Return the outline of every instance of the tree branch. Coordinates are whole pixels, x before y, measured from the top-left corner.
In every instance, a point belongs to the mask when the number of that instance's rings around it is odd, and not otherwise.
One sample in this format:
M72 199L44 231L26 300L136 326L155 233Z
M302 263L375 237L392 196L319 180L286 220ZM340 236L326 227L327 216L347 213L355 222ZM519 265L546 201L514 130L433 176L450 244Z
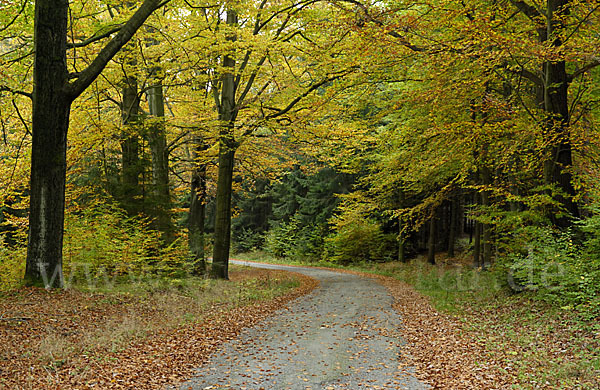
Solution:
M260 69L264 63L267 57L265 54L259 61L256 66L254 71L253 72L250 76L242 93L241 93L237 103L238 107L243 105L243 103L255 80L257 76Z
M290 102L285 108L279 109L272 108L275 112L266 116L265 115L265 119L273 119L278 117L287 113L298 103L314 91L324 85L330 82L337 80L346 76L352 72L355 68L353 67L341 73L326 78L317 83L310 86L307 90L297 97Z
M518 70L512 70L508 69L509 72L519 75L527 79L535 84L539 86L543 86L544 83L541 77L540 77L533 72L528 70L524 68L522 68Z
M374 23L380 27L385 27L385 24L370 14L368 8L362 3L358 0L340 0L338 1L349 3L355 5L361 9L367 21ZM418 52L424 52L425 48L415 45L410 43L405 36L401 34L396 31L392 30L387 32L387 34L399 40L401 45L413 51Z
M538 22L541 17L543 16L537 8L528 4L524 1L520 1L510 0L511 3L522 13L528 18L534 22Z
M24 96L30 98L28 99L32 99L32 94L24 91L18 90L13 89L5 85L0 85L0 92L9 92L13 94Z
M170 0L161 1L159 0L145 0L139 8L134 14L119 31L115 37L109 41L87 68L81 72L78 78L74 82L70 83L66 86L66 93L73 100L79 96L99 75L108 63L131 38L153 12L160 7L168 3Z
M111 35L120 31L124 25L123 23L118 25L114 26L105 32L100 34L98 32L91 37L81 42L75 43L67 42L67 49L70 49L84 47L90 44L100 40L108 37Z
M30 3L26 0L24 0L19 11L8 24L1 28L0 27L0 32L4 32L6 30L15 23L19 16L21 16L23 13L27 4Z
M577 69L572 75L568 76L568 81L570 82L572 81L579 76L589 71L598 66L600 66L600 59L595 59L595 60L586 65L581 68Z

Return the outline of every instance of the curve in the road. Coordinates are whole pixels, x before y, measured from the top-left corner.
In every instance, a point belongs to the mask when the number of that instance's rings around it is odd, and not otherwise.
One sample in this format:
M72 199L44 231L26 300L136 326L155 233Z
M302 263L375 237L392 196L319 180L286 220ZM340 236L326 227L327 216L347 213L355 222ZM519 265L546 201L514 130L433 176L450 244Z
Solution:
M418 381L402 364L401 354L404 342L397 333L401 322L392 307L392 299L384 287L370 279L350 274L319 269L231 261L238 264L293 271L305 274L320 281L320 286L310 294L299 299L253 328L247 329L235 340L225 343L213 356L209 362L201 367L194 378L181 385L180 389L327 389L428 389L426 385Z

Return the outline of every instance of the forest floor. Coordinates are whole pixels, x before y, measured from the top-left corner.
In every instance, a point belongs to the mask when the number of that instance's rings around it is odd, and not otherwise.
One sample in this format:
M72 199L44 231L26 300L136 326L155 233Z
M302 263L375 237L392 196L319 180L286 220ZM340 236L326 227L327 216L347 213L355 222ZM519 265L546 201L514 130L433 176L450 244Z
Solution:
M366 264L338 270L375 277L386 287L394 298L394 307L401 317L400 335L408 341L406 362L414 367L417 377L435 388L448 389L600 389L600 327L596 320L583 320L571 311L552 307L527 294L511 294L500 287L492 277L461 264L461 259L447 259L441 256L438 266L431 266L418 259L408 264L393 262L382 264ZM265 260L269 262L282 262L262 253L240 256L248 260Z
M316 281L303 275L281 271L234 268L230 273L231 282L196 279L171 281L158 279L152 283L113 286L87 291L76 289L48 291L36 288L23 288L0 296L0 389L107 389L111 388L132 389L158 389L186 378L222 343L233 338L244 328L257 323L292 300L316 288Z

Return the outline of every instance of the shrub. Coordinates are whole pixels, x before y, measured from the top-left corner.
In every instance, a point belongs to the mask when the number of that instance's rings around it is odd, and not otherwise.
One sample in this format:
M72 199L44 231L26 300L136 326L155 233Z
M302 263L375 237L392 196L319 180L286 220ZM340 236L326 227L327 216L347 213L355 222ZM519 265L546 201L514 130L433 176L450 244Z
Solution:
M107 204L97 204L77 212L67 212L65 223L65 234L63 254L64 272L66 283L84 281L92 286L101 281L109 282L121 277L137 278L146 273L152 273L175 277L185 270L184 261L187 257L187 247L183 245L182 240L177 240L167 248L160 249L160 234L151 228L148 220L141 217L127 217L122 210Z
M381 225L372 219L367 217L357 208L347 208L340 215L335 217L333 221L335 232L327 237L326 242L326 247L325 260L342 264L347 264L365 261L384 261L393 254L397 244L395 235L385 235L382 231Z
M575 244L572 232L562 232L548 226L529 226L518 229L515 234L515 239L523 244L527 252L514 252L507 255L502 261L500 265L507 273L509 286L517 291L528 290L536 291L536 296L558 307L576 310L586 317L594 317L600 315L600 261L597 250L599 228L598 217L594 217L581 223L584 231L588 232L588 237L582 245Z
M323 251L325 228L316 224L303 225L298 218L294 217L288 222L282 222L271 228L267 233L265 240L265 250L270 254L276 257L283 258L287 258L298 261L318 261L321 257Z
M240 232L234 237L233 244L233 249L235 253L244 253L254 251L260 249L263 245L265 240L264 235L260 233L251 229L242 228Z
M3 237L0 235L0 291L7 291L12 289L18 287L23 277L25 270L26 248L24 245L18 246L8 246L4 241Z
M297 220L293 219L288 222L282 222L271 228L266 235L265 250L272 255L276 257L281 258L289 256L292 252L298 228Z

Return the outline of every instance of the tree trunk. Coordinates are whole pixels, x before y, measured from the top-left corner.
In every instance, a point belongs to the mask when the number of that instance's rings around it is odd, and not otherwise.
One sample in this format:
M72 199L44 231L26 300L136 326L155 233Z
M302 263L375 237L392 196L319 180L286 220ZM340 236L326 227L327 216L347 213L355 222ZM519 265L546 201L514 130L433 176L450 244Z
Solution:
M398 221L399 226L398 237L398 261L404 263L406 262L405 243L405 239L404 234L402 230L403 228L402 220L399 216Z
M235 85L234 70L236 62L232 56L228 54L224 56L223 63L224 70L222 78L221 95L219 110L219 119L221 124L219 144L219 161L217 186L213 260L211 272L211 278L228 279L228 267L231 231L231 203L234 161L237 145L234 132L237 113L235 101ZM237 26L238 20L236 11L227 10L227 25ZM235 36L231 35L226 38L231 41L235 40Z
M405 236L403 231L404 225L401 215L398 218L398 227L399 225L398 232L398 261L404 263L406 262L406 257L405 248L406 250ZM405 193L401 188L399 191L399 206L400 208L404 207L405 201Z
M67 132L68 132L71 98L65 94L64 88L68 80L66 56L68 0L35 1L35 30L34 43L35 49L32 124L32 145L29 225L25 280L27 284L48 287L63 287L62 267L62 249L64 225Z
M122 156L122 179L123 205L128 214L133 216L142 211L140 183L139 181L141 170L141 165L139 157L139 139L138 134L140 103L138 93L138 82L136 77L129 75L124 79L123 83L121 113L124 129L121 142Z
M481 249L481 234L482 230L480 221L474 220L473 231L473 263L475 267L480 267ZM478 193L474 193L474 204L476 205L480 203L479 200L480 195Z
M189 216L189 236L188 238L189 248L193 258L192 261L191 273L195 275L202 275L206 273L205 253L204 249L205 243L204 237L205 233L204 227L205 223L206 205L206 176L207 168L204 162L200 163L198 160L207 149L207 145L200 139L196 138L194 144L192 177L191 184L191 198Z
M448 248L447 246L448 257L455 257L455 245L458 221L458 197L455 193L451 198L450 215L450 221L448 235Z
M436 228L435 217L435 211L433 211L432 214L430 221L429 227L428 244L427 242L428 250L428 257L427 259L430 264L435 264L435 252L436 248L435 241L435 232Z
M549 159L545 169L545 183L554 184L559 192L555 197L569 215L559 215L555 213L551 216L553 221L557 226L565 228L571 226L573 217L579 217L579 211L577 205L573 200L576 193L572 183L572 146L570 138L568 93L569 83L565 60L564 59L557 61L547 61L543 66L544 79L543 108L546 113L545 136L553 142L549 152ZM540 35L540 40L552 40L552 46L558 48L563 45L561 34L565 28L565 19L569 14L570 0L547 0L547 11L546 36Z
M165 114L164 107L163 85L161 80L157 80L149 90L147 94L152 123L149 130L148 137L152 158L153 196L152 213L155 220L157 229L161 234L161 242L167 246L174 241L174 228L171 216L171 202L169 184L169 154L167 146L167 142L164 119Z
M213 261L211 272L211 277L221 279L228 279L228 264L230 247L231 225L231 207L232 189L235 148L227 139L221 139L218 166L218 178L217 185L214 240Z
M480 261L481 257L481 239L482 225L479 221L475 221L474 227L473 252L474 266L476 267L480 267L481 265Z
M491 224L481 224L482 233L483 237L483 257L481 263L484 269L486 265L491 263L492 246L491 239ZM481 178L484 186L488 187L492 184L491 173L488 167L481 167ZM488 190L484 190L481 194L481 200L482 206L486 207L490 207L490 196Z

